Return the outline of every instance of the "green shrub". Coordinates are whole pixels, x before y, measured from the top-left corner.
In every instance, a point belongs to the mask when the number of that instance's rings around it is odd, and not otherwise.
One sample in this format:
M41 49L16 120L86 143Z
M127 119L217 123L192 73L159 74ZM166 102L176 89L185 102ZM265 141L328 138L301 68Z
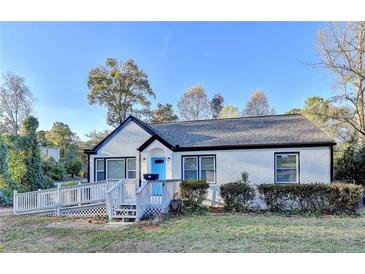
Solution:
M169 206L169 212L173 214L174 215L180 215L182 213L183 207L183 203L181 199L174 199L170 201Z
M220 194L224 201L224 206L225 210L230 211L245 211L248 209L249 203L255 196L255 189L249 184L248 177L248 172L242 172L241 179L234 182L228 183L220 186Z
M82 168L82 161L78 153L78 149L76 145L71 144L66 147L62 161L63 161L66 172L72 176L73 177L81 172Z
M208 188L209 188L209 184L203 181L197 180L186 180L188 181L184 181L180 184L181 192L181 198L184 204L184 207L189 207L193 209L197 209L201 207L202 204L206 197Z
M207 211L208 213L208 208L206 207L201 206L197 207L190 206L186 207L183 207L182 209L182 213L183 215L192 216L197 216L206 215Z
M287 185L263 184L258 186L258 190L267 204L269 210L274 211L287 211L310 212L317 212L323 214L351 214L355 213L359 205L359 198L364 189L360 185L339 183L323 184L315 183L313 184L295 184Z
M0 206L11 206L12 204L12 197L8 194L2 190L0 190Z
M344 152L342 156L337 162L335 166L335 179L341 181L348 183L353 183L365 186L365 145L361 146L355 144L351 144Z
M62 163L58 162L57 161L53 167L52 167L47 175L52 179L55 180L62 180L64 178L65 174L65 168L64 168Z
M82 161L79 159L76 159L72 160L67 163L67 167L66 169L69 174L73 177L76 175L79 175L82 169Z
M249 201L251 201L255 196L255 190L249 184L240 182L232 182L220 186L220 194L224 201L224 206L225 210L230 211L243 211L247 210Z
M42 160L42 167L44 174L54 180L62 180L65 175L66 172L64 167L62 163L60 162L56 162L53 157L47 157L43 159Z

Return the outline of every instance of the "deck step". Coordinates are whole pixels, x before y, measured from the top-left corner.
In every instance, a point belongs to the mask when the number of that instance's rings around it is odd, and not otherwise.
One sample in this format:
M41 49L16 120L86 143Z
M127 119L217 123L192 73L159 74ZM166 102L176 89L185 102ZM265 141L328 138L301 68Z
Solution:
M136 210L129 210L121 209L117 209L114 211L122 213L125 212L131 213L135 213L138 211Z
M113 216L113 218L122 219L136 219L136 216L134 215L115 215L117 216Z

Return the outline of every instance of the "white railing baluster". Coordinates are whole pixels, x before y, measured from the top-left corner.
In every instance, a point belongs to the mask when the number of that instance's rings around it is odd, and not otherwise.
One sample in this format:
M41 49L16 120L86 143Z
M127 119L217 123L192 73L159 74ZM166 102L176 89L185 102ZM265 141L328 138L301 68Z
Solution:
M136 194L137 216L137 220L140 220L145 214L148 208L160 209L163 212L167 212L170 201L174 198L175 194L178 190L181 180L177 179L171 180L164 180L148 181L144 181L141 186L137 191ZM153 193L153 189L158 190L158 193ZM161 193L162 190L162 195L157 195ZM156 186L153 188L153 184Z
M111 219L116 216L116 212L122 203L129 202L133 200L135 200L136 194L136 187L137 181L135 180L130 180L122 179L112 186L105 191L106 201L107 209L109 220L113 220Z
M49 189L23 193L14 192L13 199L13 210L14 214L36 213L37 212L53 210L59 214L61 208L88 204L105 202L105 192L119 181L117 180L107 180L105 181L92 183L82 184L76 186L66 187L60 187Z

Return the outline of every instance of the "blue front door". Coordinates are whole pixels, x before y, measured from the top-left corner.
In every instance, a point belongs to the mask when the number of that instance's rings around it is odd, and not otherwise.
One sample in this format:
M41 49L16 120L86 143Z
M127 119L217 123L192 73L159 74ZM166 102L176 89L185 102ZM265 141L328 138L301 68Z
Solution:
M166 178L166 161L165 157L152 157L151 160L151 173L160 175L159 176L159 180L165 180ZM152 195L162 195L162 183L153 183L152 188Z

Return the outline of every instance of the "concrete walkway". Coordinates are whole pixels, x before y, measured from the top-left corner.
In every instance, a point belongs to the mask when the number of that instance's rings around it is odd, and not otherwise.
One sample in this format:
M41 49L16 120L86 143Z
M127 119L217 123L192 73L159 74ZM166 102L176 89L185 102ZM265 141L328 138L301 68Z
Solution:
M13 213L13 209L10 207L0 207L0 216L7 216L12 214Z

